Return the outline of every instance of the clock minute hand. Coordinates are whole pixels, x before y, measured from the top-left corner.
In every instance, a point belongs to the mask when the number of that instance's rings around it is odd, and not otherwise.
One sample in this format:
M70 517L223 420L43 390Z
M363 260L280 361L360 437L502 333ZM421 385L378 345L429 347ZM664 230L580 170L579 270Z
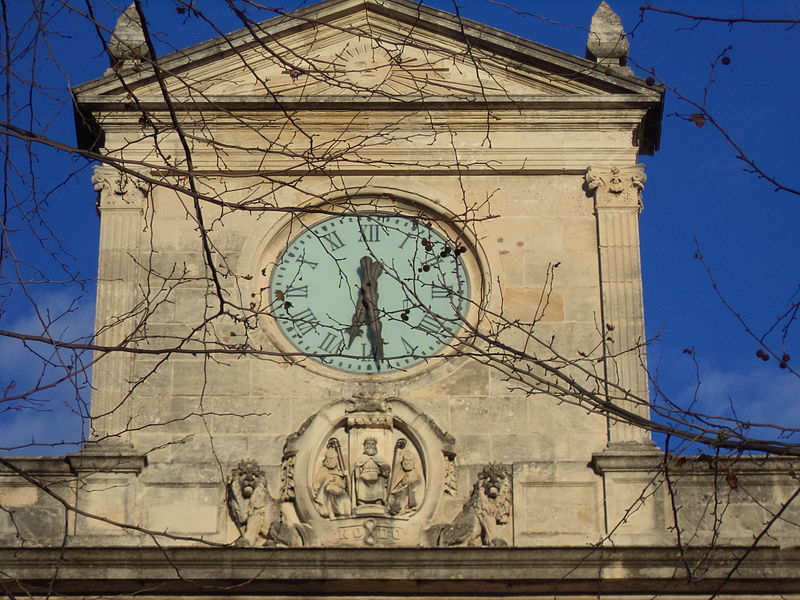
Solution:
M382 326L378 310L378 277L383 273L383 265L378 261L373 259L369 256L363 256L360 261L361 267L363 302L368 330L372 337L373 355L376 360L383 358L383 341L381 335Z
M346 330L349 336L347 347L349 349L356 337L361 336L361 328L364 324L365 308L363 299L359 297L353 317L352 316L351 324ZM361 289L358 295L362 295Z
M376 280L382 270L380 263L375 262L368 256L364 256L360 261L361 268L358 271L361 281L361 285L359 289L359 296L355 307L355 311L351 320L351 324L346 330L349 337L347 347L350 348L354 340L362 334L362 328L365 324L369 325L368 316L372 316L369 307L376 306L377 300L377 284ZM376 263L378 266L377 273L375 267ZM368 328L371 334L372 328Z

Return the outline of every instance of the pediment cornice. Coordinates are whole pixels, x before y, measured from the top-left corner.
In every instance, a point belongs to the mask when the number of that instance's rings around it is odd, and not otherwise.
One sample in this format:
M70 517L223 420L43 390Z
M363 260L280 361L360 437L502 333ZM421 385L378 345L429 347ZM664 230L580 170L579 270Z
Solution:
M348 73L366 81L364 88L391 65L394 70L386 95L415 95L402 81L420 80L435 88L438 79L443 85L440 90L426 88L425 95L444 95L505 93L506 89L492 90L493 79L497 87L516 84L510 94L525 95L522 91L568 95L623 94L643 95L657 101L662 91L639 78L609 71L593 62L451 14L406 0L326 0L317 4L161 57L156 61L170 88L177 79L189 85L205 84L234 67L242 81L226 76L225 81L236 95L299 95L326 95L324 89L308 89L308 81L297 81L310 72L315 73L312 88L335 87L337 96L362 91L358 84L348 85ZM85 96L127 96L130 92L147 94L148 88L157 84L151 64L142 63L137 71L108 72L105 76L78 86L73 89L80 103ZM242 85L249 74L259 79L260 72L271 67L279 67L287 82L273 76L269 81L270 91ZM377 63L377 68L367 72L347 67L364 59ZM476 89L470 88L470 71L483 71L483 82ZM292 77L298 86L292 91Z
M114 113L113 122L123 123L127 114L171 109L205 119L208 114L264 113L274 111L329 111L354 110L423 112L508 110L523 114L578 110L639 111L635 120L641 153L650 153L657 147L664 90L641 79L507 33L407 0L329 0L159 58L156 62L140 61L73 89L80 115L79 138L89 145L98 137L94 125Z

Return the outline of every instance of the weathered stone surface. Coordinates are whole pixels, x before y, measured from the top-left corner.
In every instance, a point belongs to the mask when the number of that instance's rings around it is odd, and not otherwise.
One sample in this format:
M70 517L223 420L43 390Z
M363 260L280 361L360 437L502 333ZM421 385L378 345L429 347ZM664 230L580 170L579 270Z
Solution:
M119 66L126 61L138 61L151 58L142 27L141 19L135 5L131 4L125 9L117 22L107 46L108 52L112 60L112 67Z
M619 70L626 74L632 74L631 69L626 67L629 48L629 43L619 17L604 0L599 6L592 19L587 42L587 57L596 60L600 65Z
M100 357L94 367L93 452L12 463L46 485L38 487L11 467L0 469L0 541L8 546L63 544L63 551L0 552L4 590L13 590L18 578L43 582L59 568L52 594L128 594L148 589L170 594L235 594L431 596L601 595L714 593L759 529L796 489L795 463L774 459L743 459L732 465L695 460L680 464L656 452L645 432L609 420L590 404L610 400L640 417L648 416L646 371L636 348L644 341L638 220L645 177L636 157L655 148L662 94L624 69L628 43L617 17L602 3L590 29L591 63L416 4L397 0L337 0L158 59L192 153L199 209L188 192L180 144L141 45L140 25L129 7L114 33L119 71L75 89L79 109L105 133L103 153L148 168L125 175L99 166L92 183L100 194L101 232L97 313L98 343L129 343L131 351ZM280 301L270 278L300 232L316 230L326 215L349 211L411 216L463 252L469 296L461 335L418 365L373 377L331 369L288 340L273 318ZM796 551L756 547L726 584L726 593L800 592ZM380 313L362 274L353 291L354 320L341 323L342 334L361 327L380 340L375 320L357 320L358 306ZM131 93L149 107L159 133L143 136L139 113L127 109ZM796 530L779 521L770 533L784 547L797 546ZM686 558L708 561L697 577L674 576ZM687 548L673 548L678 530ZM732 547L708 548L713 538Z
M749 551L749 556L724 587L728 594L755 598L796 595L800 590L800 558L796 549L732 547L712 549L688 549L682 554L689 564L704 562L708 566L702 578L675 577L675 565L682 553L671 547L635 548L513 548L415 549L400 551L393 549L280 549L269 552L270 559L265 561L263 552L226 548L121 549L111 554L103 548L0 550L0 562L4 565L3 584L11 592L31 589L20 584L44 579L53 593L126 594L140 593L142 582L155 587L168 586L171 593L153 598L194 597L205 592L217 594L234 586L237 594L318 597L354 597L379 594L389 597L468 595L535 597L545 595L610 598L624 596L638 599L671 593L672 597L705 597L718 590L741 555ZM773 581L767 593L761 578L766 574Z

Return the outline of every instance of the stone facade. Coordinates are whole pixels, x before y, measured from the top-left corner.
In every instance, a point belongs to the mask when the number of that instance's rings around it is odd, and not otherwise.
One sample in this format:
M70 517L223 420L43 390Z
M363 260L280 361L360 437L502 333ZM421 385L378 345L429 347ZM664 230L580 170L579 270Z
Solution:
M742 553L773 565L768 578L798 592L797 553L770 548L748 551L753 536L777 511L786 524L800 519L796 506L783 507L794 490L796 461L749 457L732 460L664 457L650 441L638 229L645 175L636 157L657 147L662 93L624 68L624 52L605 50L615 27L602 7L591 27L605 42L591 46L593 62L575 57L402 0L331 0L160 59L158 72L147 66L147 52L126 56L104 77L75 88L85 142L107 158L91 180L99 195L101 230L96 343L106 349L94 369L92 445L63 459L4 460L0 478L0 540L8 547L28 546L11 578L45 580L58 565L48 548L68 544L71 579L92 579L84 593L135 592L119 581L249 580L249 593L369 594L379 580L392 580L385 593L542 593L703 592L721 584ZM366 375L329 367L319 347L308 350L292 343L275 319L291 300L288 287L276 291L273 272L302 231L319 232L329 218L387 215L423 225L460 253L466 279L460 322L440 350L415 357L413 366ZM381 327L362 315L341 332L364 330L377 363ZM796 546L797 532L778 523L769 534L778 546ZM112 547L107 570L91 571L97 546ZM670 584L681 565L707 584ZM238 547L284 547L266 562ZM384 331L418 306L383 314ZM370 280L384 287L391 275L360 274L361 295ZM126 11L125 40L137 41L135 14ZM745 569L733 574L735 590L747 590ZM152 546L185 547L150 557ZM378 300L364 299L367 314L377 311ZM197 575L205 561L215 561L210 574ZM167 574L161 558L182 567ZM290 315L288 328L305 322Z

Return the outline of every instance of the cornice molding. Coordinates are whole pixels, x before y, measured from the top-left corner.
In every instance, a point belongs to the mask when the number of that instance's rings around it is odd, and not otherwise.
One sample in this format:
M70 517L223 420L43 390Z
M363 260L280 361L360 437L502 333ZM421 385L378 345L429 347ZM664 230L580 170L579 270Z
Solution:
M517 95L452 97L444 96L400 96L392 98L343 95L291 96L266 97L255 95L250 96L188 95L177 94L170 97L172 107L177 110L202 111L217 110L221 112L233 110L248 110L256 112L295 110L327 110L380 109L410 112L417 110L447 110L458 109L467 110L506 109L513 110L550 108L601 109L636 108L646 111L661 100L659 95L610 94L606 95ZM117 96L85 95L81 97L80 105L82 109L96 111L105 110L140 115ZM139 96L137 100L137 110L169 110L162 96Z
M666 466L673 474L718 475L729 469L734 469L738 475L759 476L776 475L794 479L800 469L800 458L789 456L758 456L716 457L708 455L690 456L679 456L667 455L665 465L665 453L656 451L628 452L611 450L593 454L590 464L598 474L618 472L638 472L644 474L664 470Z
M17 589L34 594L39 586L53 594L122 594L156 589L159 596L217 594L234 589L236 594L432 594L502 595L547 593L602 594L626 593L655 594L671 593L706 594L722 590L726 593L800 593L800 548L746 547L691 547L680 550L674 547L619 547L598 549L569 547L518 548L372 549L118 548L0 548L1 582L7 594ZM680 564L704 564L703 577L687 581ZM748 559L737 565L739 558L746 554Z

